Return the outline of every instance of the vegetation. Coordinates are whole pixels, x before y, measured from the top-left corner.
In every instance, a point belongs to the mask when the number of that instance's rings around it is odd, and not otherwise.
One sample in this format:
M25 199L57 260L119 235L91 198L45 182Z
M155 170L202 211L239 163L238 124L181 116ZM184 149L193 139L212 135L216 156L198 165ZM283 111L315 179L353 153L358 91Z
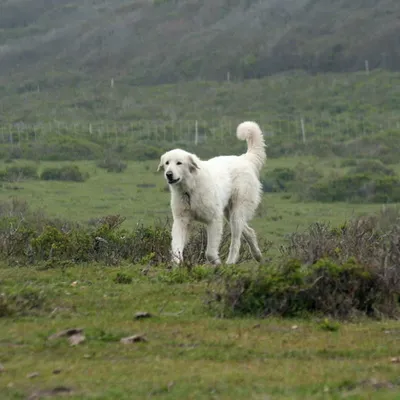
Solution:
M134 398L197 399L322 399L354 398L397 399L399 390L400 234L400 177L399 50L396 0L378 0L373 3L344 1L284 0L278 2L247 0L178 0L62 1L2 2L0 17L0 381L2 399L34 399L67 396L72 399L130 399ZM247 146L235 137L236 124L246 119L259 121L267 142L268 163L261 173L264 194L253 223L266 259L262 266L255 263L243 244L239 265L214 268L204 263L205 229L195 223L185 254L185 262L177 269L170 262L170 195L164 180L156 169L161 153L178 146L206 158L222 154L242 154ZM229 232L225 233L220 254L225 258L229 245Z
M269 267L255 271L230 269L217 280L213 280L210 295L210 304L222 314L227 316L249 314L261 316L273 315L292 316L303 316L311 312L331 315L335 317L346 317L359 314L380 316L385 315L394 316L399 312L400 290L399 281L400 250L398 246L400 230L400 215L397 209L388 209L378 217L360 218L336 228L332 228L324 224L314 224L305 232L291 235L287 244L282 247L283 258L275 268Z
M355 2L356 3L306 0L272 2L255 0L198 0L190 1L163 0L151 1L129 0L113 1L99 0L89 5L77 0L67 0L62 5L46 1L34 6L27 0L22 0L17 3L3 3L0 19L0 43L3 47L0 73L7 79L11 71L14 80L20 81L19 92L45 90L49 87L78 86L90 75L107 80L122 75L135 84L156 84L198 79L226 80L229 71L231 79L258 78L285 71L303 69L313 73L320 72L364 70L365 60L369 60L369 69L382 68L399 69L399 50L395 38L398 33L397 0L380 0L373 3ZM89 109L94 106L86 99L78 103ZM375 32L370 37L364 32ZM177 37L180 45L176 46Z
M98 161L97 164L98 167L103 168L107 170L107 172L118 172L118 173L122 172L127 168L127 164L121 161L116 155L111 152L107 152L102 160Z
M203 294L207 286L204 280L186 280L168 283L152 269L147 269L142 266L123 265L111 267L91 264L44 270L33 267L0 267L1 292L6 294L7 306L14 310L14 301L9 296L17 291L43 291L44 303L29 303L37 307L23 313L0 318L1 346L0 350L2 394L3 399L23 399L36 394L59 397L62 390L73 399L139 399L149 397L168 399L184 399L192 397L207 399L217 396L222 399L242 398L305 399L335 399L345 396L352 398L396 399L398 392L398 366L396 360L400 351L398 337L399 323L394 320L357 320L351 323L328 323L325 318L294 319L259 318L215 319L203 306ZM84 341L73 347L65 337L48 338L67 329L83 329ZM141 334L147 341L127 345L120 343L120 338ZM132 283L121 284L114 281L117 273L132 276ZM145 319L135 319L136 312L148 312L153 316ZM132 367L140 365L135 371L132 380Z
M11 166L7 167L4 171L0 171L0 181L16 182L17 181L32 179L38 179L37 167L33 165L20 165L16 166Z
M70 165L68 166L49 168L44 169L39 177L43 180L51 180L66 181L83 182L86 178L79 169L79 167L75 165Z
M400 145L398 102L399 74L378 71L367 75L363 73L308 76L300 73L234 83L198 82L152 87L135 87L133 91L126 79L117 80L113 89L88 80L75 89L64 86L60 89L49 88L40 92L22 94L13 91L13 86L0 97L0 104L4 112L0 117L0 159L27 159L37 161L62 161L103 160L108 152L116 160L155 160L165 151L174 147L182 147L207 158L217 154L242 153L246 146L234 136L235 126L244 119L252 119L259 122L265 134L270 158L304 155L322 157L338 157L378 160L387 165L398 163L397 149ZM77 105L83 99L93 105L89 110ZM306 130L302 137L301 119ZM198 144L194 143L196 125ZM57 113L57 121L52 116L52 110ZM54 95L59 99L55 104Z
M316 224L303 233L294 234L286 244L282 255L261 268L250 262L236 267L215 267L189 264L173 270L157 256L167 252L168 227L150 228L139 227L133 232L120 230L121 217L108 216L91 229L31 215L24 205L16 202L11 205L15 213L25 211L23 224L11 232L13 216L1 217L2 257L7 249L13 254L0 261L1 379L5 383L2 396L6 399L69 394L71 398L127 399L157 396L166 399L219 397L223 399L271 396L275 399L304 398L373 397L379 399L395 399L399 383L397 369L399 346L397 338L398 321L382 318L397 314L399 307L398 248L390 245L390 240L399 241L398 209L388 209L377 217L355 220L338 228ZM79 246L93 245L82 253L100 256L94 263L77 256ZM29 242L35 255L42 254L28 265L25 252ZM113 247L109 254L95 247L96 239L103 245ZM19 246L8 239L25 235ZM132 364L141 366L131 380ZM364 318L362 314L381 318L380 322ZM137 258L114 257L127 252ZM330 316L352 319L340 323ZM388 249L387 258L382 265L383 251ZM133 237L140 237L141 243L132 243ZM279 319L273 315L293 316L286 319Z

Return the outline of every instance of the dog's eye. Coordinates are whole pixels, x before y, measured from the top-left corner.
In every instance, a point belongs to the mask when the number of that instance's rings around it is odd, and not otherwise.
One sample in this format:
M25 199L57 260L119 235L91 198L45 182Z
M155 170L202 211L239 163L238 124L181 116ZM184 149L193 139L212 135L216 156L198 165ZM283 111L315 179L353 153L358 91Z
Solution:
M177 165L182 165L182 162L179 162L178 160Z
M168 161L164 164L169 165L169 161Z

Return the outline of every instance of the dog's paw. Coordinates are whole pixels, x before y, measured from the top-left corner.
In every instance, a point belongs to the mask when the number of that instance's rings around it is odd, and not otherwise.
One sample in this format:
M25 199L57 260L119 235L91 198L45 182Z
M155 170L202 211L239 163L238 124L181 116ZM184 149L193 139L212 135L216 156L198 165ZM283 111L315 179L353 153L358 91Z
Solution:
M173 254L171 257L171 263L175 266L179 266L183 261L182 257L181 257L177 255Z

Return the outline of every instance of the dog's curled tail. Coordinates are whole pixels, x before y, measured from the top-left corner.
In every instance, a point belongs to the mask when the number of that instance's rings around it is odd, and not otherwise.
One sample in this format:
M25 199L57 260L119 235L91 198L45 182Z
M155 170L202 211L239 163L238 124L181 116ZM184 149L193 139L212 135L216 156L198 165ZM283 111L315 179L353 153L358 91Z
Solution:
M247 140L248 149L246 155L255 165L258 171L260 171L266 159L265 144L263 134L259 126L256 122L249 121L245 121L238 125L237 130L237 138L241 140Z

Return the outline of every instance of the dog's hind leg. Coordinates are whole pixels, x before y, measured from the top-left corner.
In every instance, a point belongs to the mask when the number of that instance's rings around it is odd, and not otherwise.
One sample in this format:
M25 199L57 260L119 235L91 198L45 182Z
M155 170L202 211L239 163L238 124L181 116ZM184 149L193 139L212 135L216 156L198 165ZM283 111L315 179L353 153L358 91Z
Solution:
M188 239L189 226L190 220L185 218L186 219L174 219L172 230L172 262L179 264L183 259L183 252Z
M251 252L253 256L258 262L262 262L262 254L259 248L255 231L248 225L246 224L243 231L243 235L245 239L249 245Z
M238 260L241 242L241 238L245 225L245 221L243 217L240 213L236 211L232 211L230 214L231 239L231 242L228 257L226 263L229 264L235 264Z
M218 218L213 221L207 225L207 240L206 257L209 262L213 264L221 264L221 261L219 257L219 249L222 237L223 227L223 218Z

